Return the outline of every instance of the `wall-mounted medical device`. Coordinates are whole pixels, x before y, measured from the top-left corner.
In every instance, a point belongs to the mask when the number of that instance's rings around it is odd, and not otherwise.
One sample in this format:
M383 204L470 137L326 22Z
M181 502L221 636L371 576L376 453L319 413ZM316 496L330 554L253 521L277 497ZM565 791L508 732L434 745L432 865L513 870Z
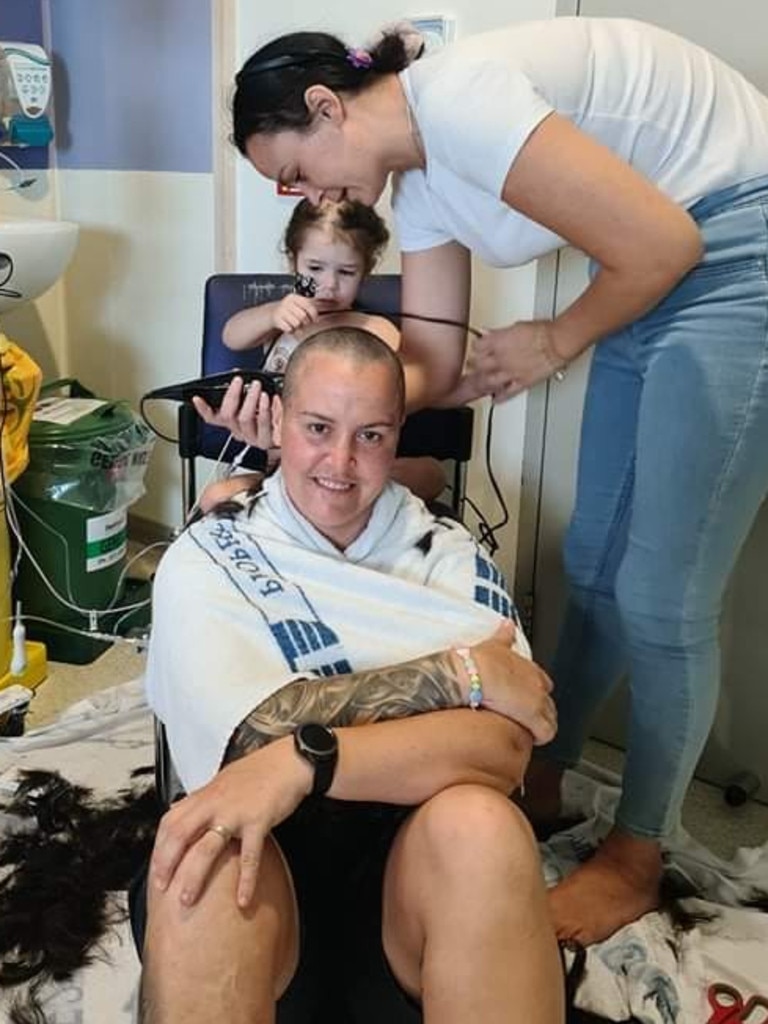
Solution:
M45 112L50 99L52 74L50 58L42 47L36 44L20 42L0 41L0 145L43 146L49 143L53 135L51 124Z

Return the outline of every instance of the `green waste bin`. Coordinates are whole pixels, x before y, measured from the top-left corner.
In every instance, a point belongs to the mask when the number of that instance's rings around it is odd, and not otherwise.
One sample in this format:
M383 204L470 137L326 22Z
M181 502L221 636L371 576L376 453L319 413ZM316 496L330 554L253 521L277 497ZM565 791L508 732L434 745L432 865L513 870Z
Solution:
M102 400L74 380L66 379L43 385L29 434L29 466L13 485L14 505L24 543L13 597L20 602L29 637L45 642L50 659L80 664L91 661L110 644L106 641L81 635L80 630L122 634L149 621L149 583L124 578L127 561L127 510L144 492L143 480L154 442L153 434L126 402Z

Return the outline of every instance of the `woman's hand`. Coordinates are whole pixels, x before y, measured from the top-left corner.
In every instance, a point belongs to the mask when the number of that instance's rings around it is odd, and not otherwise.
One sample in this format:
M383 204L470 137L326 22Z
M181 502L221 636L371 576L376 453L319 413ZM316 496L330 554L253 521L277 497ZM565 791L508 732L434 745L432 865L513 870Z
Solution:
M496 402L504 401L548 378L565 367L568 361L561 356L555 342L553 324L548 321L520 321L509 327L486 331L482 337L474 340L467 364L468 373L476 380L482 394L491 394Z
M244 384L241 377L235 376L227 389L219 409L214 411L201 396L196 396L192 399L195 409L204 421L213 426L222 427L230 432L235 440L242 441L258 449L268 450L272 444L271 405L270 398L262 388L259 381L252 381L243 398Z
M296 753L292 736L286 736L226 766L206 785L172 806L162 819L156 838L150 868L150 881L165 892L175 875L179 882L182 902L189 907L198 900L217 860L230 841L240 842L240 871L236 903L245 908L253 898L264 841L273 828L289 817L312 788L312 767ZM232 836L232 840L213 830L218 825Z
M553 687L552 681L538 664L511 649L515 632L514 623L505 619L491 637L471 648L483 689L483 706L505 716L521 725L531 733L535 745L547 744L555 736L557 728L557 713L551 694Z
M316 304L311 298L294 293L289 293L276 305L273 316L273 327L283 333L291 333L311 323L317 322L319 314Z

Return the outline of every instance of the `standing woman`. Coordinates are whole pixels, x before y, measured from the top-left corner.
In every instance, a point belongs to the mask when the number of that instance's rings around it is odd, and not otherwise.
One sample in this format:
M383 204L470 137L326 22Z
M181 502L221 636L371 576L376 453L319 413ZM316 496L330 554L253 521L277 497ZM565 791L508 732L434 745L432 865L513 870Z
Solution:
M522 321L491 332L475 344L462 379L466 335L458 328L406 319L403 348L412 407L489 394L502 401L563 370L581 352L595 345L584 413L576 505L564 552L572 593L553 667L561 729L529 787L539 815L557 816L561 771L577 761L592 713L623 673L629 674L632 704L623 791L613 828L594 856L550 894L559 936L595 942L657 905L663 838L672 828L715 713L720 674L718 630L722 593L768 483L768 99L709 52L652 25L618 19L561 18L517 25L463 40L412 64L406 37L392 31L370 50L351 50L330 34L294 33L269 42L248 60L236 78L234 142L262 175L297 187L313 201L346 197L374 204L393 174L393 207L401 249L404 311L467 322L471 252L494 266L517 266L569 243L590 256L592 272L586 291L552 320Z

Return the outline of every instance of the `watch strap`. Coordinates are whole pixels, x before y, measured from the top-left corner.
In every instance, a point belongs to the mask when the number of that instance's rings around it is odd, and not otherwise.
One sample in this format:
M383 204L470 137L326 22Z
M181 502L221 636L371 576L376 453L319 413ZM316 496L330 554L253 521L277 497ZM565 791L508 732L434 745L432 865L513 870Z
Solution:
M312 765L314 774L310 796L322 796L331 788L338 760L338 747L335 735L331 729L325 726L321 727L332 741L332 745L325 752L314 748L302 737L306 726L298 726L294 732L294 742L297 753Z
M330 788L334 778L337 761L337 756L335 755L327 759L312 759L312 763L314 768L314 778L311 793L312 796L323 796Z

